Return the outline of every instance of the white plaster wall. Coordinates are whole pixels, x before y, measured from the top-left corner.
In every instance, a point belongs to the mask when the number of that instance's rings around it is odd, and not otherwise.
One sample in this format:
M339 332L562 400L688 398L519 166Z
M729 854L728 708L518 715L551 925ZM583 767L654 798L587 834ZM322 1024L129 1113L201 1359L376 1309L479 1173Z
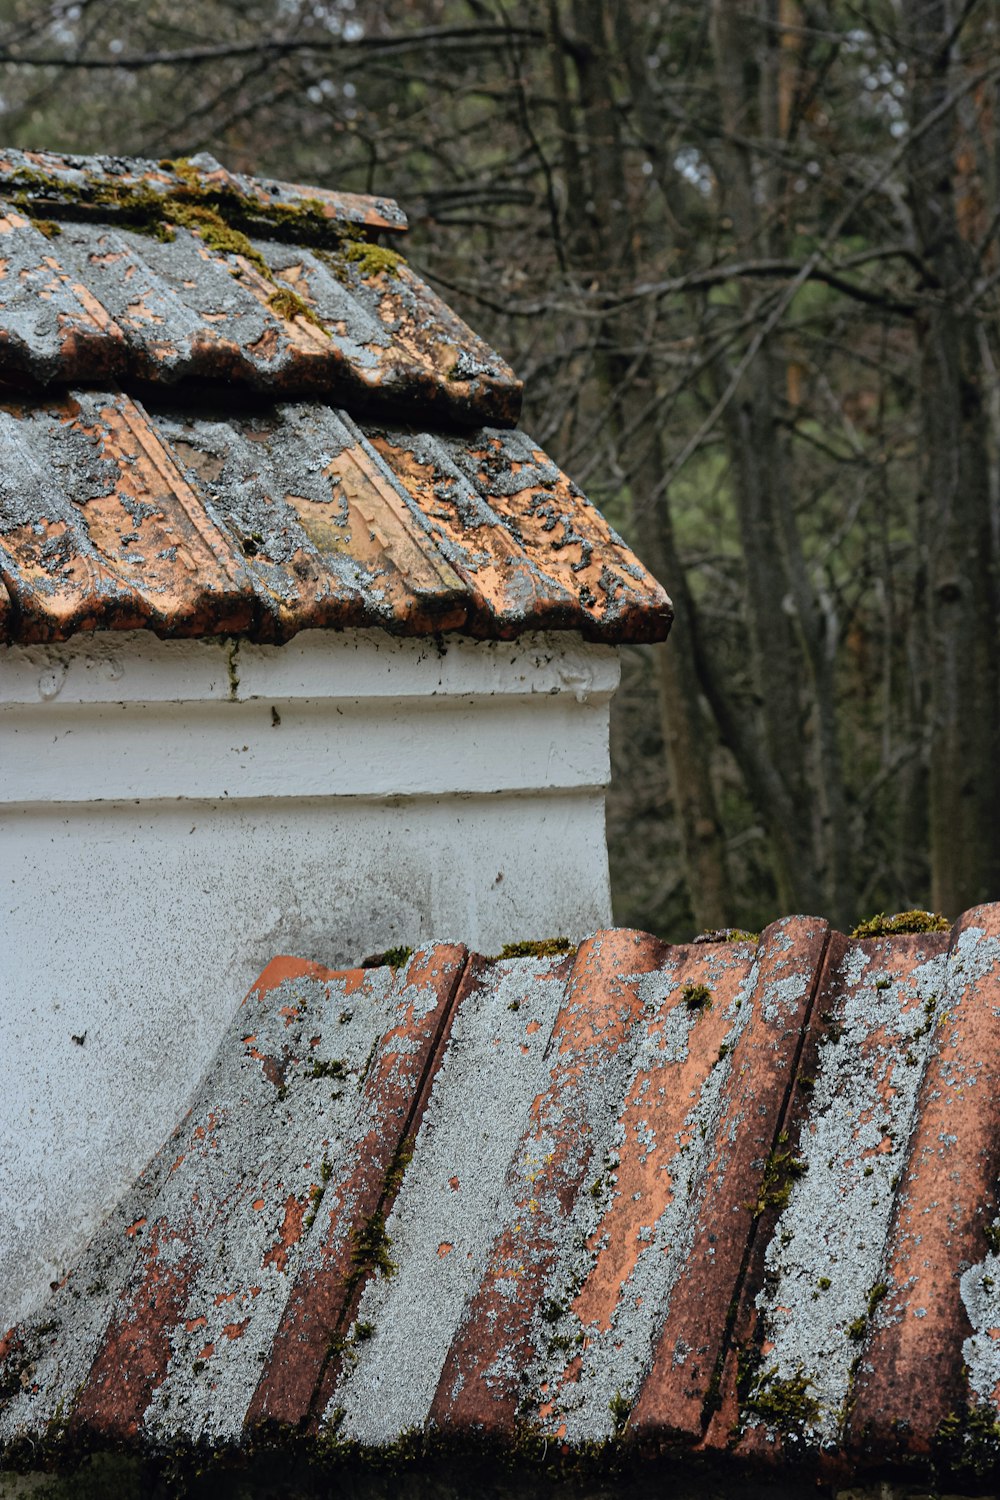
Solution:
M608 775L608 705L619 675L616 652L569 637L535 637L508 644L450 641L443 655L433 643L397 641L376 632L310 633L281 648L155 641L145 634L85 637L61 647L8 648L0 658L0 1049L7 1085L0 1093L0 1329L38 1304L129 1182L176 1123L235 1006L271 956L284 951L336 966L392 945L452 937L491 952L512 938L582 934L610 920L603 791Z

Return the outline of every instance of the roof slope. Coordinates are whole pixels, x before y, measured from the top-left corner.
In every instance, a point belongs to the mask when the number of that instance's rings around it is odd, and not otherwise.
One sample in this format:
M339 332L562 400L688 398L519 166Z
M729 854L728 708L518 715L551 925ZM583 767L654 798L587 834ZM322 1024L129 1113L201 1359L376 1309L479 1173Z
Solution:
M560 1454L594 1464L612 1448L693 1471L709 1460L731 1474L794 1472L831 1480L906 1467L964 1474L962 1487L995 1489L1000 1451L1000 1238L995 1197L1000 1138L1000 907L981 907L946 933L849 940L814 918L785 918L754 941L669 947L638 931L599 932L571 955L494 961L442 944L414 955L405 968L332 973L298 960L276 959L246 999L187 1117L33 1324L10 1330L0 1347L0 1433L10 1461L120 1444L142 1452L308 1446L326 1461L393 1453L416 1431L422 1444Z
M532 441L515 431L522 386L510 370L377 235L406 228L395 203L231 175L209 157L166 163L0 152L0 427L6 462L0 485L0 640L58 641L79 630L147 627L162 635L237 634L279 642L302 628L376 624L408 634L454 629L503 638L531 629L576 629L597 640L660 639L670 626L670 602L598 513Z

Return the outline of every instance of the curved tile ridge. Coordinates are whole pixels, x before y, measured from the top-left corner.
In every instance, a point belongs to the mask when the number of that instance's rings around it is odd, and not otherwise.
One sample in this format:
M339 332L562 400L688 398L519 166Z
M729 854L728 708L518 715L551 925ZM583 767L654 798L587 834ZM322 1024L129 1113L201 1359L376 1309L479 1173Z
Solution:
M304 221L293 212L305 204L311 213L334 224L358 225L373 230L399 232L407 228L406 216L397 203L387 198L345 193L229 172L206 152L187 159L156 161L134 157L84 156L43 151L22 151L8 148L0 151L0 179L5 179L10 191L22 194L27 202L53 209L88 209L127 212L129 195L145 193L163 197L181 191L199 190L263 218L270 213L275 223L293 225Z
M223 1444L236 1440L270 1355L281 1355L287 1305L302 1271L312 1294L296 1333L317 1329L325 1360L344 1296L328 1305L311 1269L327 1242L331 1223L340 1227L349 1270L361 1279L378 1271L364 1236L389 1191L386 1178L419 1120L420 1087L450 1010L466 950L441 945L413 956L404 969L336 972L299 960L275 959L243 1002L184 1121L92 1243L81 1264L56 1290L43 1320L8 1332L1 1343L0 1440L11 1453L61 1424L70 1443L160 1447L175 1442Z
M473 598L466 629L475 634L504 636L520 633L529 619L537 629L579 628L588 638L624 641L662 639L671 627L672 605L621 538L583 494L527 434L486 427L458 437L374 427L367 424L370 441L421 513L436 546L468 583Z
M439 417L454 424L516 424L523 387L508 365L456 315L396 252L373 243L370 236L395 225L392 204L330 195L305 196L306 190L234 176L208 158L191 163L152 163L10 152L0 155L0 261L0 379L40 389L83 382L239 385L286 397L321 395L363 411Z
M997 1294L997 1183L1000 1172L1000 909L987 905L968 912L956 926L936 996L907 1164L897 1194L881 1278L884 1289L863 1350L850 1415L848 1441L861 1455L873 1450L930 1453L943 1445L954 1459L977 1462L1000 1446L1000 1359L1000 1305Z
M599 932L571 953L495 961L443 944L413 956L405 969L334 973L292 960L275 961L244 1004L187 1118L38 1319L8 1332L0 1349L0 1433L10 1459L30 1458L30 1444L123 1444L144 1456L210 1449L244 1464L270 1449L324 1466L396 1461L415 1432L421 1454L526 1453L585 1468L612 1455L647 1472L705 1473L839 1484L906 1472L971 1493L995 1493L1000 1471L1000 1245L995 1184L1000 1163L1000 906L968 912L952 933L848 939L814 918L784 918L755 940L671 947L637 931Z
M280 644L305 628L379 627L410 636L455 629L489 639L504 639L533 630L574 629L595 640L657 639L666 634L672 615L667 597L600 517L528 439L513 447L495 430L477 434L473 447L500 450L501 457L477 478L478 490L459 476L476 514L459 511L444 528L437 515L437 492L388 462L377 437L372 442L345 412L317 403L290 403L246 415L170 412L115 391L78 390L59 397L0 400L0 428L7 460L0 482L0 581L12 601L7 615L0 608L0 638L25 642L61 641L82 630L148 628L163 636L237 635ZM555 507L578 538L553 551L537 518ZM586 548L587 572L573 571Z
M15 605L8 637L26 643L64 639L83 630L150 628L162 634L185 635L247 630L253 618L253 600L244 568L136 404L121 394L82 391L56 402L20 401L0 403L0 431L5 459L0 481L0 576Z

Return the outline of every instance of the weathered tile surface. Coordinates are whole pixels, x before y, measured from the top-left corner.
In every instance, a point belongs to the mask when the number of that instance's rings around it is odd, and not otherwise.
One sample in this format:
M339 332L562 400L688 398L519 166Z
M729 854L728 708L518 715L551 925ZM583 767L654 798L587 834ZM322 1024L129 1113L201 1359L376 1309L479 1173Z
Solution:
M279 643L305 628L381 627L403 635L455 630L502 640L530 630L570 629L604 642L663 639L671 621L670 600L585 498L516 424L522 388L513 373L377 235L406 228L402 212L385 200L324 192L229 174L210 158L162 163L0 152L0 445L0 641L55 642L86 630L148 628L163 636L234 634Z
M633 1463L843 1480L900 1469L963 1474L973 1489L992 1483L1000 1456L1000 1255L995 1182L1000 1161L1000 907L970 911L952 932L851 940L806 917L777 922L756 941L670 947L641 932L599 932L573 953L495 961L444 944L412 956L405 968L332 973L294 960L276 960L248 997L185 1119L34 1324L7 1331L0 1346L0 1438L21 1462L34 1446L123 1444L153 1454L201 1445L235 1452L304 1442L325 1455L389 1455L401 1441L544 1451L583 1463L618 1444Z

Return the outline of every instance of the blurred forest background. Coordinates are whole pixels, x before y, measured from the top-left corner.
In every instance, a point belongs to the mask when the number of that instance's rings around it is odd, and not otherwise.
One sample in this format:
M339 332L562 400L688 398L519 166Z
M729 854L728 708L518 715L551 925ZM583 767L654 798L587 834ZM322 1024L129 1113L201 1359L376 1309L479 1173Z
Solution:
M1000 18L996 0L154 0L87 0L55 5L0 0L0 138L6 145L167 157L210 151L232 169L398 197L412 220L408 255L526 379L524 425L607 513L672 594L678 618L666 648L628 648L614 721L609 830L617 919L676 939L722 924L756 928L780 912L807 911L849 925L874 910L928 905L949 915L1000 892L1000 702L996 564L1000 539Z

